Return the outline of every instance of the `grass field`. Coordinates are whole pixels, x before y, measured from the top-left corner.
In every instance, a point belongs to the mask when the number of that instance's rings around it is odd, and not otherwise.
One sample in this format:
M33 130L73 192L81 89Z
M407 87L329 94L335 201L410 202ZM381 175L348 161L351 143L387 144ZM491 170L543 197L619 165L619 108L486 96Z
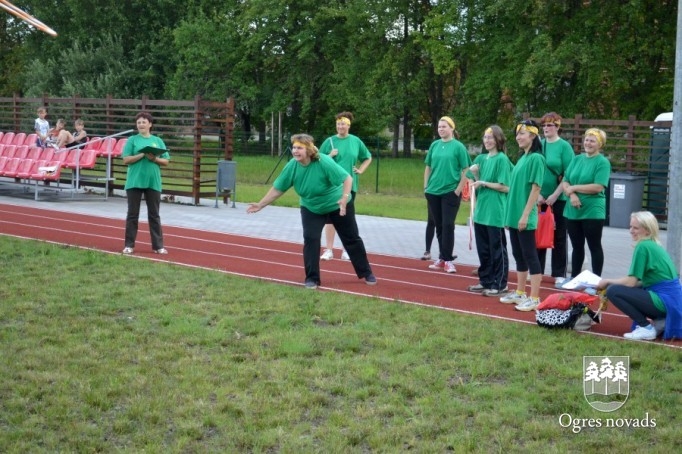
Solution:
M307 290L162 263L0 236L0 255L4 258L0 293L0 453L82 452L219 453L227 452L338 453L345 452L641 452L672 453L682 449L679 427L681 354L676 350L649 343L626 342L563 331L548 331L538 327L355 296ZM589 407L583 395L582 355L630 356L630 395L622 409L603 414Z

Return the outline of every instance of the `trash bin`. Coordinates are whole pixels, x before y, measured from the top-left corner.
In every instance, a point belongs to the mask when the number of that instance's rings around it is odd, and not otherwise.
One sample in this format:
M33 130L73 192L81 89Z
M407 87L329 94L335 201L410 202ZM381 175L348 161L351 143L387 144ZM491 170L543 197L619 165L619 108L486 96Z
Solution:
M609 217L609 227L629 228L630 218L631 212L642 211L642 206L644 187L647 176L630 173L612 173L610 178Z
M218 208L218 199L220 194L228 194L232 201L232 207L235 208L236 180L236 162L225 160L218 161L218 166L216 180L216 195L215 208Z
M651 128L652 133L651 140L651 149L648 172L647 193L647 199L646 204L647 210L653 213L659 221L667 219L668 209L667 204L669 189L669 169L670 161L671 129L668 125L664 126L658 122L671 122L673 118L671 112L658 115L655 120L656 124Z

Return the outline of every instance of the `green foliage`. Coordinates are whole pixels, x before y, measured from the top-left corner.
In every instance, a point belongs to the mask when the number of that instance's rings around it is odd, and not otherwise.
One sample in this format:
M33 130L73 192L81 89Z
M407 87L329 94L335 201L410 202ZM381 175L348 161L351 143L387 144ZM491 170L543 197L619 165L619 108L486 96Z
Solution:
M27 0L18 4L56 29L60 36L54 39L11 20L0 31L0 94L21 90L30 94L132 97L137 96L191 98L197 94L212 99L235 98L241 128L263 132L272 115L282 111L286 131L305 131L319 137L333 132L331 118L339 111L352 110L357 118L353 133L373 136L402 122L409 126L434 125L442 114L454 115L464 140L476 139L484 127L495 122L507 128L526 111L535 116L554 109L567 117L580 113L592 118L625 118L630 114L646 120L670 109L673 89L677 2L640 0L576 1L469 0L454 2L391 0L303 1L261 0L219 2L164 0L134 0L123 2L96 2L92 0L66 0L57 3Z

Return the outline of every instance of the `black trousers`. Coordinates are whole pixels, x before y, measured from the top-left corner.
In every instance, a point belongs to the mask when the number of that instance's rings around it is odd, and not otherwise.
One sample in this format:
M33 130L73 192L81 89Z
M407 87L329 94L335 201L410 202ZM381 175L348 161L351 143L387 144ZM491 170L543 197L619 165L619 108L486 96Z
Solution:
M364 278L373 273L368 260L363 241L360 237L355 217L354 204L347 204L346 216L341 216L338 209L330 213L324 214L316 214L304 207L300 208L304 239L303 254L306 281L311 280L320 285L320 258L321 236L324 225L328 223L334 225L338 236L349 257L358 278Z
M436 230L436 235L439 246L439 258L445 261L453 261L455 219L459 209L461 198L452 191L442 195L425 194L428 204L429 210L433 218Z
M603 268L604 258L603 250L601 242L604 220L602 219L587 219L583 220L567 220L567 229L573 249L572 254L572 264L571 277L576 277L581 271L584 262L585 254L585 243L586 241L590 251L592 262L592 272L597 275L601 276Z
M614 285L607 286L606 296L610 302L634 321L639 326L648 326L649 322L647 318L654 320L666 318L666 313L659 310L654 304L649 292L639 287L629 287L622 285Z
M162 228L160 218L160 212L161 192L151 189L142 189L134 188L126 190L128 207L126 219L125 238L125 247L130 247L134 249L137 235L141 201L142 196L144 195L148 214L148 220L152 246L153 251L164 248Z
M551 251L551 277L566 277L568 252L567 251L567 221L563 214L566 202L562 200L557 200L552 207L555 222L554 241L554 247ZM542 272L544 273L546 260L547 249L538 249L538 255ZM546 205L542 205L541 208L544 212Z
M484 288L500 290L507 288L509 268L509 259L507 249L506 233L504 228L489 226L477 223L474 223L474 227L476 244L480 265L478 269L478 274L480 283Z

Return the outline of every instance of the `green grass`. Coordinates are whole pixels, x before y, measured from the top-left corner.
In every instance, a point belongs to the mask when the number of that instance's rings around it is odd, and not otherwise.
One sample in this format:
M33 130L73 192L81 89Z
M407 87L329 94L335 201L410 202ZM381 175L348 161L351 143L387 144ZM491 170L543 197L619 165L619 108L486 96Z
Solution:
M665 452L680 451L679 420L681 354L676 350L645 343L619 341L378 300L274 284L207 271L31 241L0 237L0 254L4 259L0 303L0 452L321 452ZM624 407L612 414L596 412L585 401L582 389L582 355L630 355L630 396ZM584 428L578 435L559 425L559 416L568 413L574 418L654 418L656 428Z

